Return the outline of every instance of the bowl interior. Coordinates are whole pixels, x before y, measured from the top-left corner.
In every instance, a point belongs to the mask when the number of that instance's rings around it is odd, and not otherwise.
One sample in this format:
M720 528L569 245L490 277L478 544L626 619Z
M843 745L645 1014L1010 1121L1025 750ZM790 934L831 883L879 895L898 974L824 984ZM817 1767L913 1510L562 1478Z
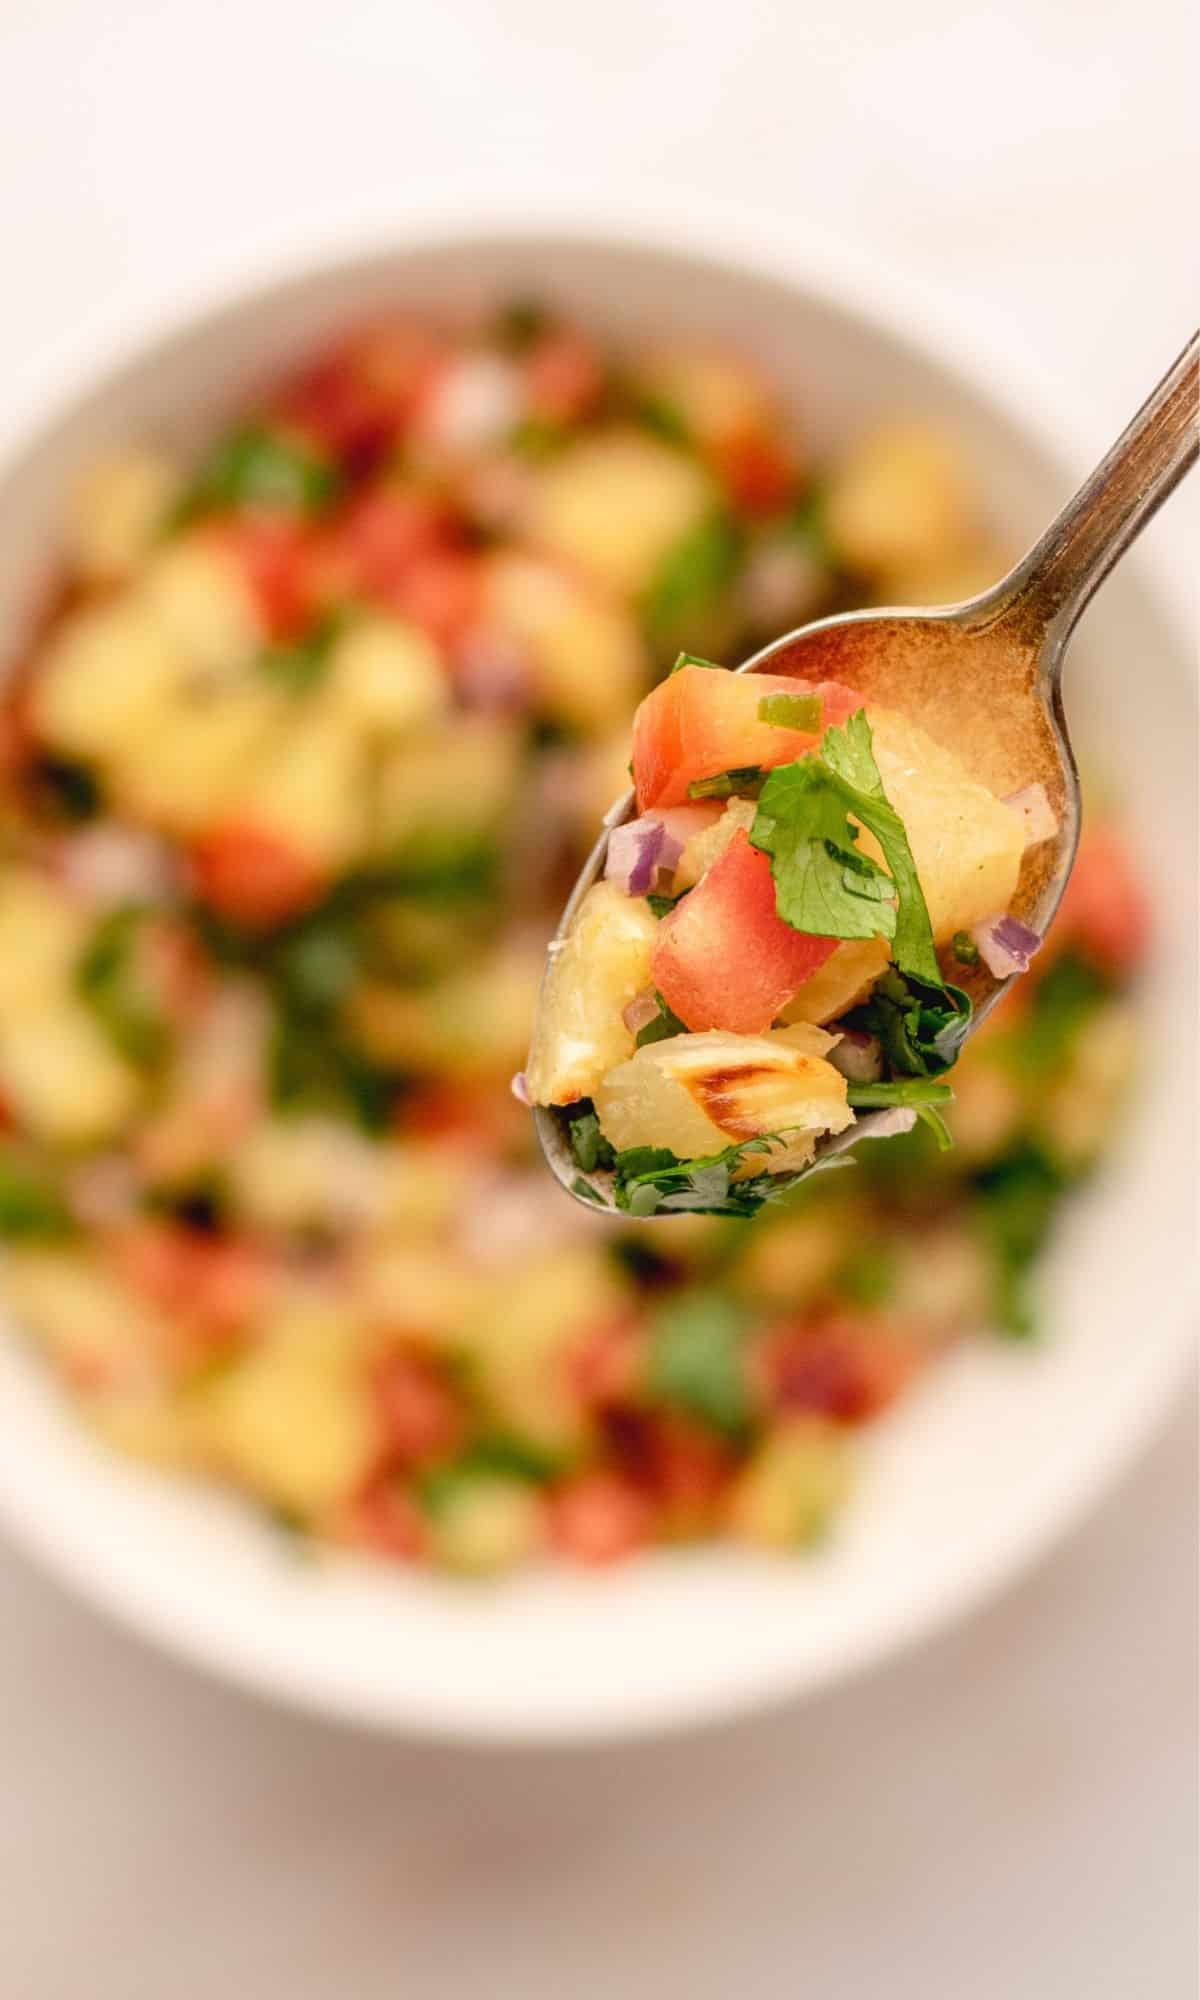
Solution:
M1177 1024L1192 1017L1191 967L1177 912L1192 908L1194 687L1185 644L1128 566L1089 613L1068 669L1067 701L1081 757L1109 777L1128 810L1133 845L1158 906L1157 943L1145 990L1146 1063L1129 1132L1100 1182L1070 1215L1046 1271L1048 1340L1034 1350L980 1340L938 1369L868 1444L859 1497L827 1555L789 1566L720 1551L656 1558L603 1578L547 1570L486 1590L334 1559L299 1564L251 1512L223 1496L158 1480L95 1449L15 1342L0 1343L0 1517L67 1579L158 1641L238 1680L333 1715L422 1733L519 1740L607 1737L670 1726L814 1687L918 1637L988 1591L1038 1551L1092 1498L1158 1416L1188 1347L1181 1267L1189 1234L1186 1039ZM99 447L134 436L189 445L282 361L386 301L465 312L499 298L541 293L621 338L702 330L757 352L822 450L881 412L923 410L959 438L1000 536L1016 549L1032 538L1068 492L1072 476L1011 396L933 354L890 319L840 304L803 270L787 278L707 256L596 238L520 233L382 251L250 294L146 349L62 409L0 474L0 630L19 630L41 578L51 572L63 485Z

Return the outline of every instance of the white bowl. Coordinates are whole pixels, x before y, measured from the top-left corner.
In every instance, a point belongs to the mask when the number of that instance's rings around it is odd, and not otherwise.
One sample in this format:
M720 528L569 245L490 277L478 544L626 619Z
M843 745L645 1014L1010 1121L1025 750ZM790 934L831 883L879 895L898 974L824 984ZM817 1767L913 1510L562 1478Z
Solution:
M827 1555L781 1564L722 1550L656 1557L602 1578L550 1569L485 1589L333 1559L302 1565L238 1502L119 1463L92 1444L16 1341L0 1342L0 1516L17 1539L94 1602L175 1652L254 1689L357 1724L465 1740L554 1741L625 1737L721 1716L827 1684L929 1634L1012 1578L1083 1512L1149 1434L1179 1381L1190 1349L1188 1079L1190 964L1194 685L1185 641L1131 562L1105 590L1078 642L1067 691L1080 746L1117 777L1160 922L1145 1002L1147 1065L1131 1127L1109 1171L1067 1219L1046 1270L1048 1338L1032 1348L979 1339L943 1365L869 1441L860 1496ZM586 226L576 222L380 230L363 251L307 258L282 274L206 287L208 303L184 316L138 310L122 329L75 340L35 389L8 395L18 428L0 475L0 629L11 630L51 561L63 483L105 441L152 433L190 442L241 393L329 330L387 300L456 306L542 291L617 335L701 329L756 349L824 447L880 411L926 408L958 434L1006 540L1032 538L1084 468L1056 405L1013 383L1011 365L979 362L980 341L932 331L929 305L791 235L785 251L745 223Z

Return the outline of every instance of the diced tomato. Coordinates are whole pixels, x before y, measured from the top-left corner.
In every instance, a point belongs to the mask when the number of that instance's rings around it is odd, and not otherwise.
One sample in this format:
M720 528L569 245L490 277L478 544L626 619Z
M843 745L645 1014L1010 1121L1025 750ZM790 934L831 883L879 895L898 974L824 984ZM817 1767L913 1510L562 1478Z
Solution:
M588 1329L568 1359L569 1378L575 1393L586 1408L593 1409L619 1402L632 1393L638 1376L641 1351L638 1322L631 1317L623 1316L606 1320Z
M246 927L273 927L300 913L318 899L323 887L323 877L310 860L275 834L245 824L225 827L201 838L191 849L193 880L199 899L217 914Z
M220 1344L244 1330L262 1307L269 1281L269 1266L263 1253L252 1245L227 1236L210 1235L169 1223L142 1222L120 1234L112 1246L117 1268L124 1281L179 1323L187 1347L194 1347L196 1333L207 1343Z
M364 470L384 456L410 420L444 364L444 353L433 331L406 321L394 321L359 330L296 379L281 398L280 413L343 459L354 470Z
M374 1481L351 1501L332 1526L338 1540L392 1560L409 1561L419 1559L426 1550L428 1538L425 1522L416 1499L404 1485L390 1477Z
M654 1508L645 1495L618 1473L599 1469L582 1473L553 1492L549 1504L549 1532L552 1545L569 1558L588 1565L601 1566L624 1558L651 1542L654 1525Z
M842 723L863 704L859 695L835 682L811 683L792 677L773 675L735 675L722 669L688 666L667 677L641 702L634 719L633 766L639 809L684 803L690 783L733 769L758 766L768 768L791 762L814 747L823 728ZM770 695L822 698L820 725L813 732L780 727L759 720L759 704Z
M436 550L410 566L384 595L387 603L402 616L421 626L439 647L452 653L474 629L482 610L482 573L478 558L470 551L446 549Z
M432 495L386 482L370 488L353 501L328 531L320 556L324 587L333 594L390 600L413 567L439 550L446 542L452 519L445 505Z
M767 517L778 512L787 504L795 487L796 473L794 462L779 442L763 432L746 431L724 440L714 454L716 471L736 509L755 518Z
M566 425L580 420L597 401L602 384L601 366L591 345L579 332L568 329L557 329L540 337L529 350L524 362L527 393L532 414L546 422Z
M1150 926L1148 905L1123 845L1115 832L1102 824L1084 836L1059 914L1051 933L1051 944L1074 941L1105 970L1116 977L1128 976L1145 954Z
M847 1424L867 1421L894 1400L910 1378L916 1365L916 1349L881 1319L857 1321L846 1315L785 1322L768 1333L761 1352L762 1377L768 1402L775 1410L816 1413Z
M839 941L795 931L778 915L769 857L751 846L747 834L740 828L725 852L660 925L652 961L652 979L669 1007L693 1031L720 1029L745 1035L766 1032L793 994L831 955Z
M308 626L317 607L314 568L315 540L311 529L301 520L282 515L248 513L214 523L209 532L234 559L249 587L269 638L280 641L292 640Z
M652 1500L661 1533L674 1538L702 1532L712 1522L734 1462L727 1444L708 1429L679 1413L648 1409L631 1404L617 1404L603 1411L603 1435L624 1476Z
M389 1466L415 1466L450 1456L462 1441L464 1418L461 1403L433 1360L410 1349L398 1349L382 1357L372 1373L372 1391L381 1426L383 1462Z

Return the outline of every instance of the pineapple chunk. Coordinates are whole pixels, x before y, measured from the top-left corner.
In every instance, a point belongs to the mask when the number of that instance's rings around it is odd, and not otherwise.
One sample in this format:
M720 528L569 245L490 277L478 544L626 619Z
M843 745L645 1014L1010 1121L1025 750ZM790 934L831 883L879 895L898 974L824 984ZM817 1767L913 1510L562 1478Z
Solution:
M267 635L252 594L231 556L200 534L166 543L146 566L138 590L139 597L189 668L220 678L238 676L250 663Z
M457 715L395 746L379 772L374 842L380 853L418 867L438 865L469 851L492 834L508 812L520 781L523 753L521 736L515 725L490 717Z
M348 1293L355 1311L371 1326L388 1334L403 1332L406 1337L457 1352L461 1325L476 1311L484 1286L481 1277L447 1255L444 1248L377 1239L367 1241L349 1268Z
M600 733L627 718L644 684L647 664L639 629L628 610L582 587L578 581L557 566L511 550L492 557L486 575L488 613L498 630L512 637L531 664L535 706L552 719L589 734Z
M430 1555L443 1567L459 1574L479 1577L509 1570L528 1558L537 1548L544 1534L544 1517L540 1497L529 1483L505 1474L452 1470L436 1482L428 1503Z
M904 420L883 423L867 434L843 460L832 481L824 514L834 554L849 567L862 571L882 584L915 568L949 564L970 540L972 525L970 505L958 457L939 432L919 422Z
M83 610L66 619L51 640L32 684L33 725L49 745L71 756L108 760L155 737L162 703L175 689L185 668L177 647L143 603L127 595Z
M289 723L272 744L270 756L251 775L240 796L229 801L229 816L275 837L326 873L338 873L361 852L366 843L368 814L365 750L360 740L319 703Z
M131 813L185 839L203 832L224 819L280 724L286 708L277 690L249 681L216 691L204 690L160 704L152 728L134 744L125 745L115 763L114 783L119 799Z
M632 1054L636 1040L623 1021L623 1009L651 983L651 961L657 923L646 902L625 895L611 883L598 882L589 889L574 917L567 936L548 962L539 998L526 1074L527 1088L535 1104L564 1104L592 1094L606 1074Z
M821 1538L846 1494L849 1482L848 1454L844 1438L833 1423L805 1417L769 1435L740 1474L730 1498L730 1525L736 1534L761 1548L783 1550L813 1543Z
M629 1291L601 1247L591 1243L562 1248L497 1275L485 1288L476 1312L463 1325L460 1336L475 1387L499 1427L552 1451L570 1451L583 1442L586 1416L569 1377L567 1356L591 1327L616 1320L629 1305Z
M888 800L904 822L937 944L944 944L957 932L1009 908L1015 891L1026 839L1022 817L971 776L960 760L905 717L887 708L870 708L869 715L875 757ZM859 847L878 861L883 858L872 836L863 831Z
M423 630L400 620L376 614L355 621L333 646L325 689L326 699L340 721L352 730L378 737L396 736L432 719L447 707L448 689L437 651Z
M716 445L751 432L777 428L777 414L767 396L761 374L735 354L715 347L671 346L652 351L636 363L636 387L678 416L689 436L706 445Z
M749 799L734 798L729 801L719 818L703 828L686 842L673 876L673 889L677 894L694 886L722 855L741 828L749 834L758 810L757 802Z
M288 1305L262 1331L258 1345L211 1383L203 1399L202 1434L209 1454L234 1477L263 1498L307 1518L318 1517L353 1492L369 1472L377 1449L377 1431L359 1346L345 1309L314 1303Z
M87 936L89 918L66 898L61 889L47 877L28 869L14 867L0 873L0 1024L10 1023L53 1004L66 988Z
M68 558L87 581L105 582L128 577L151 551L167 511L180 490L180 473L175 464L163 455L146 449L127 449L97 462L73 493L68 522Z
M81 1389L103 1393L116 1386L147 1389L153 1381L159 1359L170 1352L170 1329L160 1315L86 1256L72 1250L25 1250L7 1252L3 1262L5 1292L17 1320L35 1336L51 1357Z
M785 1007L780 1018L785 1024L802 1023L822 1024L836 1019L864 1000L889 963L889 945L885 939L848 940L840 943L831 956L799 989Z
M135 1070L118 1055L82 1002L64 998L52 1006L11 1024L0 1031L0 1091L19 1120L35 1137L52 1145L87 1146L115 1136L135 1114L141 1098L141 1082Z
M625 596L635 596L650 584L663 558L703 517L715 502L712 481L692 457L638 431L615 429L582 440L540 472L528 524L534 541Z
M372 1221L382 1204L384 1167L381 1149L338 1119L310 1115L260 1120L228 1159L230 1187L239 1214L255 1227L284 1232L324 1226L340 1227Z
M543 960L540 947L510 939L478 961L430 987L414 992L386 982L364 982L351 1000L349 1024L374 1060L390 1065L438 1069L462 1078L506 1078L520 1065L529 1044L529 1023L536 1007Z
M854 1121L846 1100L846 1081L823 1057L835 1040L814 1026L799 1026L759 1036L739 1036L716 1031L680 1036L646 1046L605 1076L593 1094L604 1134L618 1151L637 1146L665 1147L683 1159L708 1156L755 1137L787 1131L796 1135L794 1143L742 1162L748 1173L790 1171L809 1159L817 1135L841 1131Z

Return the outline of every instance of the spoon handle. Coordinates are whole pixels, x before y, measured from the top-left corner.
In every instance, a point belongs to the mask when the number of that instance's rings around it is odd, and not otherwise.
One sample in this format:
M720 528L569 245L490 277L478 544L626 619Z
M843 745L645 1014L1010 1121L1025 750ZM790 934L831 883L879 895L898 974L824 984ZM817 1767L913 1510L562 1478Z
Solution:
M1100 583L1197 458L1200 447L1200 334L1195 334L1116 442L1031 550L993 593L987 606L989 625L1009 622L1036 640L1052 682L1058 677L1066 639Z

